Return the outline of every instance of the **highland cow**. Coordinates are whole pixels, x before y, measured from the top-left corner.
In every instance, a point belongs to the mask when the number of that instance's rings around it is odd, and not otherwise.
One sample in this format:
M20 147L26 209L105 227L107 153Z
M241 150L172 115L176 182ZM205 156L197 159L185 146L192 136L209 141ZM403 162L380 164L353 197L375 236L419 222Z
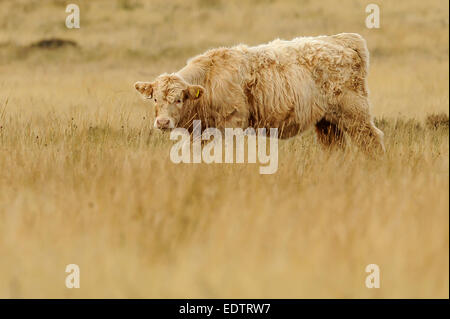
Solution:
M384 151L383 134L374 124L369 109L367 78L369 62L369 53L365 41L360 35L352 33L344 33L331 36L301 37L288 41L278 39L266 44L252 47L241 45L229 48L212 49L189 60L186 66L176 73L160 75L154 82L136 82L135 87L144 97L153 101L155 110L155 128L164 130L179 127L189 128L194 120L201 120L204 127L229 128L278 128L280 138L287 138L297 135L315 124L318 140L325 145L345 145L345 135L364 149L376 149Z

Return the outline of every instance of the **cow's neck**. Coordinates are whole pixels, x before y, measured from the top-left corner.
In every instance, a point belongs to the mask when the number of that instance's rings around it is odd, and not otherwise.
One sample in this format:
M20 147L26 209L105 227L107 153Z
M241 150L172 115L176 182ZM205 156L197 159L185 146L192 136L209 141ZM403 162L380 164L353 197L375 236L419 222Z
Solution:
M204 97L197 100L191 102L186 106L189 110L181 117L183 118L179 126L188 128L192 128L192 124L193 120L202 120L202 127L214 126L215 122L212 115L210 111L211 109L208 105L208 99ZM206 69L202 65L196 64L189 64L176 73L185 80L189 84L201 85L206 88L205 81L206 83Z

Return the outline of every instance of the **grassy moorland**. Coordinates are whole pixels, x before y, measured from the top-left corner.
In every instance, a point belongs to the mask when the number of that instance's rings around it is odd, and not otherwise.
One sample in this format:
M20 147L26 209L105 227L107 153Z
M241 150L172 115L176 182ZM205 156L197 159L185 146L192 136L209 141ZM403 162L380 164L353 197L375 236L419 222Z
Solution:
M7 1L0 1L0 297L85 297L188 298L200 297L345 298L449 297L449 129L448 124L449 86L448 1L380 1L381 29L368 29L364 26L366 1L247 1L105 1L80 1L81 29L71 31L64 26L66 1ZM152 130L153 112L131 87L136 80L151 80L161 72L171 72L183 67L186 59L211 47L241 43L256 44L278 38L336 33L357 32L366 37L371 55L369 83L372 107L378 126L384 131L387 153L382 159L367 158L351 145L344 151L326 151L316 143L313 131L279 143L279 168L275 175L260 175L256 164L173 164L168 157L172 143L168 135ZM81 289L65 288L65 265L77 263L81 270ZM379 264L381 272L381 289L365 288L366 264ZM40 40L51 38L70 40L74 43L52 49L38 44Z

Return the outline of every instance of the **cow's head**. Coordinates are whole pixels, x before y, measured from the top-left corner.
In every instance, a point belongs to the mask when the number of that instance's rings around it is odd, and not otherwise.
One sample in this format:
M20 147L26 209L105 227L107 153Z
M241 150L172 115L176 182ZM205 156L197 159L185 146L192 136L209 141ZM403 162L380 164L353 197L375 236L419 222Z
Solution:
M205 90L201 85L192 85L187 82L177 74L162 74L153 82L136 82L135 85L136 90L146 99L153 101L155 112L155 116L154 127L162 130L175 128L180 120L183 113L184 113L186 105L195 100L200 98L204 94Z

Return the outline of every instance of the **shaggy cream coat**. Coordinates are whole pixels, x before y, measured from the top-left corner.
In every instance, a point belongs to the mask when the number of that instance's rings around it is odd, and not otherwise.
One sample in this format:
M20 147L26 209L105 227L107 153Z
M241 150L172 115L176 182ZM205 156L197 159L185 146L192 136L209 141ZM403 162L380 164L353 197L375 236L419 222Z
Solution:
M369 111L368 90L366 81L369 64L369 54L365 41L360 35L352 33L344 33L331 36L301 37L288 41L278 39L266 44L253 47L242 45L229 48L212 49L189 60L185 67L173 74L162 74L153 82L136 82L135 87L145 97L154 100L156 113L155 128L189 127L194 119L201 119L203 127L232 128L262 127L279 129L279 137L286 138L294 136L315 125L319 141L326 145L339 144L344 145L344 132L357 144L364 147L374 147L383 151L383 133L374 125Z

